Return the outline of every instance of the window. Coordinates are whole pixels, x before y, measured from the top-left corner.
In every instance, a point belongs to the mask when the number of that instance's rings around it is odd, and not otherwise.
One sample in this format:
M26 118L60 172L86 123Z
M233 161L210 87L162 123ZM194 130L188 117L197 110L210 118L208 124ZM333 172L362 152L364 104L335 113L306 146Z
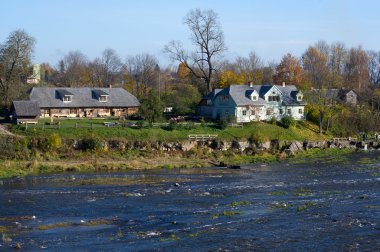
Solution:
M297 101L302 101L302 95L297 95Z
M299 109L299 114L303 114L303 110L301 109Z
M257 100L257 96L252 96L252 100L255 101Z
M77 112L78 111L74 108L70 108L70 114L76 114Z
M282 109L280 109L280 114L283 114L284 112L284 110Z
M246 116L247 115L247 111L245 110L243 110L242 113L243 116Z
M287 109L287 114L290 115L291 115L291 109Z
M72 96L66 95L63 97L63 101L66 102L71 102L72 100Z
M221 96L220 99L222 102L227 102L229 98L229 96L227 95L223 96Z
M103 95L99 97L99 101L102 102L107 102L107 96Z
M267 115L271 115L272 114L272 110L271 109L267 109L266 114Z
M280 101L280 96L268 96L268 101Z

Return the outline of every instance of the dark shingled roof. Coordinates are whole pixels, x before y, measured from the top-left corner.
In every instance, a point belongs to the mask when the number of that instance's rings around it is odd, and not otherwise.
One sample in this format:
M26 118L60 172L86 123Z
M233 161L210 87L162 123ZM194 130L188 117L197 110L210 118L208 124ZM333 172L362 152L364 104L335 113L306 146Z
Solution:
M264 96L271 88L276 87L282 94L282 101L283 105L304 105L304 102L298 102L296 98L296 93L297 95L298 89L293 85L287 85L284 87L280 85L251 85L253 86L245 85L231 85L218 93L218 95L230 95L238 107L239 106L250 105L254 105L258 106L267 104L268 103L264 100ZM253 101L249 98L249 94L253 92L255 89L259 96L257 101Z
M98 97L103 96L108 96L108 93L107 93L102 90L100 90L96 89L98 90L93 90L94 94L96 94Z
M324 99L326 99L334 101L340 101L344 100L344 96L351 92L352 92L357 95L357 94L354 90L350 89L346 89L340 88L342 89L314 89L310 91L311 96L313 96L309 99L314 100L316 100L319 96L323 98Z
M61 97L66 96L72 96L73 94L65 89L58 89L56 90L57 92Z
M107 107L135 107L140 106L140 104L136 97L131 94L122 88L86 88L88 87L80 88L61 88L39 87L33 87L30 93L30 100L37 101L41 108L76 108L80 107L84 108ZM63 102L61 97L57 96L57 91L61 92L59 91L64 90L72 96L72 102ZM101 95L108 95L107 102L99 102L98 97L94 97L94 92L97 92Z
M22 100L18 101L13 101L13 105L12 106L15 112L18 117L34 117L39 115L40 113L40 108L37 102L35 101Z

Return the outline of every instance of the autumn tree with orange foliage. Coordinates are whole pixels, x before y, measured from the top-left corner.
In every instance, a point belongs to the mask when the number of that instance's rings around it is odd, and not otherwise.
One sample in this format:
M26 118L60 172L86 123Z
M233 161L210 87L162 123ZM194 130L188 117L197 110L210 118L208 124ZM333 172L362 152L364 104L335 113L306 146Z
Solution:
M297 86L299 88L305 88L307 84L306 78L306 74L301 65L299 61L299 60L289 53L282 57L282 59L280 63L276 68L276 73L273 77L273 79L274 83L280 85L284 82L288 84L293 84Z
M183 81L188 81L190 78L190 71L186 66L184 63L180 63L178 66L177 75L178 79L182 80Z

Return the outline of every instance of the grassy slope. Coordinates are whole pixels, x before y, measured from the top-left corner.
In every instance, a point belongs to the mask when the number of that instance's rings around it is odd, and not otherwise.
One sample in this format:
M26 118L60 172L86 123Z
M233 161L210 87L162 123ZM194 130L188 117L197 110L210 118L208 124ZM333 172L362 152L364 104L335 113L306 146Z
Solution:
M168 154L164 153L158 156L152 153L139 152L134 155L127 152L117 152L113 151L96 154L77 152L78 157L60 158L50 155L48 159L39 158L32 160L0 160L0 178L45 173L71 171L123 170L128 169L170 168L177 167L202 167L209 166L208 160L214 160L223 161L230 164L242 164L262 162L272 162L277 160L276 155L272 155L268 153L264 153L260 155L244 155L246 154L235 155L219 153L217 158L211 154L207 155L201 153L188 156L179 154ZM331 137L318 134L316 125L306 122L299 122L296 127L289 129L285 129L281 127L263 122L248 124L241 128L229 128L222 130L209 126L202 127L198 126L192 129L187 129L183 127L172 131L159 128L152 128L136 129L125 127L106 128L100 126L105 120L92 120L95 128L80 128L76 129L71 126L75 125L76 120L61 121L62 128L58 129L44 129L39 124L36 129L30 128L26 131L22 126L12 126L12 131L17 134L31 136L47 136L53 133L57 133L63 138L79 139L96 136L103 139L116 139L150 141L178 141L187 139L188 134L217 134L219 140L248 139L254 131L260 139L301 140L325 140ZM82 124L87 121L76 121Z
M63 138L79 139L87 137L96 136L102 139L117 139L151 141L175 141L187 139L189 134L214 134L218 135L218 139L224 140L241 139L248 139L254 131L263 139L268 140L272 139L289 140L326 140L329 136L323 136L317 133L317 127L309 122L299 122L296 127L289 129L285 129L279 126L261 122L248 124L241 128L229 128L221 130L211 126L197 126L193 128L186 128L186 126L180 126L178 129L172 130L161 128L147 128L139 129L127 127L112 127L110 128L102 127L104 120L88 120L84 121L78 120L62 120L60 129L54 128L48 128L42 129L42 123L36 126L32 126L26 131L23 126L13 126L12 131L17 134L31 136L47 136L53 133L57 133ZM79 125L86 125L86 128L74 128L75 122ZM93 128L89 128L90 122L93 122Z

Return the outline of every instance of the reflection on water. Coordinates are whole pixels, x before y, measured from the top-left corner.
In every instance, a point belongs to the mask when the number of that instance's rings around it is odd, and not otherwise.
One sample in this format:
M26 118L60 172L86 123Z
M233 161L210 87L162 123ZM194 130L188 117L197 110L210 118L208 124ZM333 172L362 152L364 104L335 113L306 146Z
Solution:
M377 158L377 153L353 154L347 158L351 161L342 163L322 160L318 162L299 164L254 165L235 170L213 168L142 171L132 171L124 173L68 174L38 176L5 180L0 183L0 250L20 246L26 250L46 249L51 250L85 251L102 250L106 251L145 250L177 250L194 251L217 250L344 250L378 250L380 246L380 163Z

